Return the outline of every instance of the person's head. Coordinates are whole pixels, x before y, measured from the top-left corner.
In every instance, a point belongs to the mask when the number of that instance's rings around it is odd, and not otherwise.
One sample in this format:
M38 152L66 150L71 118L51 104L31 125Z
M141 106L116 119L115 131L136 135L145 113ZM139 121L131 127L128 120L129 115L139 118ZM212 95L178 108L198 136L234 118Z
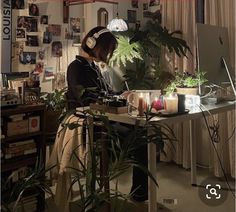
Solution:
M100 61L107 63L112 56L115 49L116 49L117 45L117 41L115 37L109 30L104 27L99 26L90 30L84 38L81 46L83 50L84 51L91 57L93 57Z

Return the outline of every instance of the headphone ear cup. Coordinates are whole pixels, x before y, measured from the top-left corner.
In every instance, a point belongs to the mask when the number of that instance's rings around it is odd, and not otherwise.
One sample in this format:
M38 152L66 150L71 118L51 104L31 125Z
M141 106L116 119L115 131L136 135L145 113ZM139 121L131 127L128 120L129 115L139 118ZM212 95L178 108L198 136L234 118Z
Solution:
M93 49L95 47L96 43L96 39L93 37L88 37L86 41L86 46L87 44L88 48Z

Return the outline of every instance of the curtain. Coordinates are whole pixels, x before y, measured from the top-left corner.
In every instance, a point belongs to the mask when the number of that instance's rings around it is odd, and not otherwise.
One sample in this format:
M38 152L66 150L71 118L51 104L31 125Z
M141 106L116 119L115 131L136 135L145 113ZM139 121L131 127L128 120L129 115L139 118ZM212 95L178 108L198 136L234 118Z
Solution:
M191 49L191 53L187 51L187 57L178 57L176 54L172 53L171 54L166 51L164 52L163 57L164 64L163 65L165 70L170 72L174 72L177 67L179 71L187 71L193 73L196 68L196 58L195 28L196 20L195 15L196 17L195 10L195 0L190 0L186 1L182 0L181 1L171 0L161 0L162 10L162 23L168 30L172 31L179 30L183 32L181 38L185 40Z
M179 71L184 71L193 72L196 68L196 35L195 0L186 1L182 0L178 1L174 0L161 0L162 8L162 24L171 31L176 30L181 30L183 33L182 38L186 40L193 54L188 53L188 58L180 58L172 53L165 52L163 57L164 61L164 66L168 71L173 72L177 66ZM225 172L235 178L235 141L235 136L230 137L234 131L235 123L235 111L224 113L207 118L207 122L210 126L215 122L219 122L219 135L220 139L218 143L215 145L222 163ZM235 5L234 0L213 0L205 0L205 23L228 27L229 33L229 41L231 49L230 48L231 63L235 70L235 20L234 22ZM197 144L197 160L198 166L209 168L213 172L215 176L222 177L223 175L221 167L216 153L212 145L210 137L203 119L199 119L194 122ZM165 147L166 149L167 157L162 155L160 160L168 161L172 160L186 168L190 168L189 135L188 136L189 122L183 122L177 126L175 125L171 126L173 129L178 140L175 145L175 150Z
M235 136L233 133L235 129L235 111L232 112L222 113L216 116L216 119L221 125L219 130L220 142L216 144L217 153L216 151L211 151L211 156L210 165L212 168L215 175L219 177L223 176L222 168L217 155L218 153L225 172L235 178ZM235 54L235 0L223 0L225 1L217 0L205 0L205 23L208 24L220 26L228 28L228 32L230 51L230 64L234 71L236 67Z

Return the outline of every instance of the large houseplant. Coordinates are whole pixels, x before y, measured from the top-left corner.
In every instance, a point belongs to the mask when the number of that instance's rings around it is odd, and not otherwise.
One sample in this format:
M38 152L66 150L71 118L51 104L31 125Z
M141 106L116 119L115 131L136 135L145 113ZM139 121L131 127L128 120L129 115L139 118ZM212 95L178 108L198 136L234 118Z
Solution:
M147 22L145 26L140 30L129 30L127 33L117 34L118 42L118 47L115 51L111 59L110 64L112 66L116 65L125 67L126 71L124 77L128 82L131 89L147 89L160 88L159 78L161 73L161 54L163 48L167 48L169 52L175 52L179 57L186 56L186 52L190 50L185 40L177 37L182 34L180 31L176 31L170 32L166 28L161 26L157 20L153 20Z
M91 120L100 120L99 125L103 127L103 130L95 132L96 142L92 141L90 136L88 136L88 152L85 157L89 159L86 165L84 165L84 159L75 154L78 148L82 148L82 146L78 146L73 153L71 157L78 161L81 166L79 169L72 167L66 167L72 170L74 178L73 177L72 185L76 183L79 185L80 200L77 202L78 208L82 211L105 211L104 207L107 206L114 209L114 204L110 204L118 199L123 199L126 203L128 195L121 192L120 193L117 179L118 177L129 170L132 165L138 167L148 174L149 177L157 184L155 179L146 168L141 166L132 156L134 151L142 146L152 142L158 146L158 151L163 151L164 145L167 142L173 143L173 140L176 140L172 130L167 125L157 124L153 125L148 121L154 116L148 114L149 110L147 110L146 118L141 128L138 123L134 125L131 133L124 138L114 129L107 116L101 113L95 113L89 109L87 110L78 110L67 111L61 125L72 130L82 125L79 121L79 117L85 117L84 124L86 129L90 129L91 125ZM104 175L100 175L100 170L99 161L103 160L100 157L102 151L108 151L109 158L107 158L108 169ZM70 115L75 113L78 118L78 122L74 120L71 124L66 121ZM110 183L110 181L116 182L116 186L115 189L107 189L106 185ZM146 133L152 129L152 134L148 134ZM164 132L160 133L160 128L164 129ZM121 144L121 140L125 140L125 143ZM107 147L103 147L104 143L106 143Z

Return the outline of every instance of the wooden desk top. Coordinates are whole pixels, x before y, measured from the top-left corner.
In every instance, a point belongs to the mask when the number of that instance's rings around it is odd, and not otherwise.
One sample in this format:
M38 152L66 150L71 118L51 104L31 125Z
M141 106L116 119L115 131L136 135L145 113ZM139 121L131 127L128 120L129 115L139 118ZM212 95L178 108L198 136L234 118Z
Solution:
M199 118L203 117L203 112L207 117L211 114L221 113L226 111L235 110L236 102L223 102L223 103L207 105L201 105L201 109L199 108L195 109L195 110L185 114L168 117L163 117L157 116L153 117L150 121L154 122L169 123L173 123L185 121ZM117 114L105 113L106 116L108 116L109 120L133 125L138 122L142 126L145 122L145 118L143 117L131 116L127 113L123 114Z

